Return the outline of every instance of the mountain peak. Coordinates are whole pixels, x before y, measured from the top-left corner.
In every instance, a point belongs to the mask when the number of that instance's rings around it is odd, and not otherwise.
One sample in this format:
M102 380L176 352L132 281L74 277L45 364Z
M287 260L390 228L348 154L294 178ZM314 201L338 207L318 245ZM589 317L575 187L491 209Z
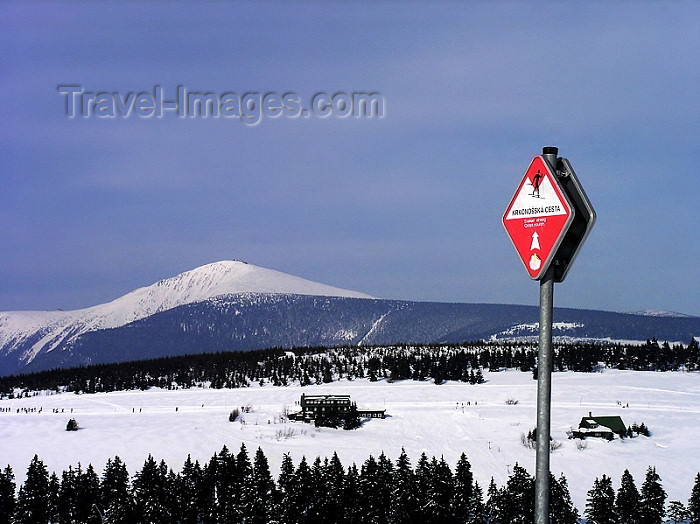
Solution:
M155 286L174 286L181 291L187 291L196 300L201 300L222 294L261 293L315 295L362 298L374 298L368 295L315 282L274 270L260 267L240 260L223 260L201 266L156 283Z
M248 294L283 294L365 298L373 298L365 294L322 284L269 269L262 268L239 260L224 260L204 265L135 290L110 302L79 310L55 312L7 312L0 314L0 356L10 354L21 348L19 360L25 364L30 362L41 352L49 352L60 347L89 331L119 327L169 309L223 295Z

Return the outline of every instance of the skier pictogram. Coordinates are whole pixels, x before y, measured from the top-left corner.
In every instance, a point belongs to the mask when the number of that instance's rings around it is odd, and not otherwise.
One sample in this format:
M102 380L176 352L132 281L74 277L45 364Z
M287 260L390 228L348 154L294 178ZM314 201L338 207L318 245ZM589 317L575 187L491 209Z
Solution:
M540 173L540 170L538 169L536 174L534 175L532 184L534 189L533 190L532 196L537 197L535 198L540 198L540 191L539 189L541 181L544 175Z

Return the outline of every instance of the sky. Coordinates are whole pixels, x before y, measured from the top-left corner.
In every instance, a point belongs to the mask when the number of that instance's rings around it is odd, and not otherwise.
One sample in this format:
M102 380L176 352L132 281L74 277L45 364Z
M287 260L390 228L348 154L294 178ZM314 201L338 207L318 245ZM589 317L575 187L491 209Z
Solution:
M700 239L698 215L700 148L700 5L693 2L346 2L2 2L0 15L0 311L76 309L108 302L134 289L217 260L234 259L383 298L429 301L538 304L539 285L527 275L500 221L532 158L551 145L570 161L598 217L565 281L555 286L554 306L618 311L665 310L700 316ZM196 107L155 110L156 100L175 103L181 93L209 94L222 105L218 118ZM365 106L345 106L361 93L374 95L373 114Z

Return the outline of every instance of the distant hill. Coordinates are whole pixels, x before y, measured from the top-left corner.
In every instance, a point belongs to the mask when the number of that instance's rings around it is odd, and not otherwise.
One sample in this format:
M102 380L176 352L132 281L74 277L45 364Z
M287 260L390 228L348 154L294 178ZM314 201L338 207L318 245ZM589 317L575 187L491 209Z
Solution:
M432 343L488 339L503 340L537 338L538 308L534 306L422 302L376 299L360 293L331 287L236 261L226 261L207 265L135 291L110 303L83 310L64 312L20 312L0 313L0 375L95 363L107 363L215 351L239 351L276 347L392 344L401 342ZM555 308L553 336L568 340L643 341L653 338L686 344L700 333L700 317L618 313L601 311Z

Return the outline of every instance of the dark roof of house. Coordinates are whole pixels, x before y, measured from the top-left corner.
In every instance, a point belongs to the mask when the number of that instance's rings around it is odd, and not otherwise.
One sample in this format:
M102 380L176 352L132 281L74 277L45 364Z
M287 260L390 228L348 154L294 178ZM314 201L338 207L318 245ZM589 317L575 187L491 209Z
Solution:
M582 418L579 427L590 428L590 424L586 421L594 420L599 426L604 426L610 429L615 433L625 432L627 428L620 416L588 416Z

